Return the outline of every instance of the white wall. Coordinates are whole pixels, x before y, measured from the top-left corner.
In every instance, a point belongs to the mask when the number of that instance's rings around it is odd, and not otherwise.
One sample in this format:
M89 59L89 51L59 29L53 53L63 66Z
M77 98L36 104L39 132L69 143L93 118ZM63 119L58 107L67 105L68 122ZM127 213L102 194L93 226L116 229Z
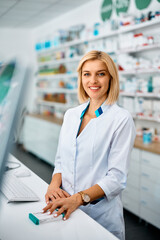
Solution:
M31 70L31 78L30 82L28 95L27 102L26 104L29 110L29 111L33 111L33 101L35 97L35 92L34 88L35 82L34 74L36 70L36 58L34 48L34 44L35 40L33 37L33 31L29 30L25 30L19 29L20 30L5 28L0 28L0 61L7 61L11 59L16 58L20 59L20 63L21 61L23 65L23 62L29 66Z

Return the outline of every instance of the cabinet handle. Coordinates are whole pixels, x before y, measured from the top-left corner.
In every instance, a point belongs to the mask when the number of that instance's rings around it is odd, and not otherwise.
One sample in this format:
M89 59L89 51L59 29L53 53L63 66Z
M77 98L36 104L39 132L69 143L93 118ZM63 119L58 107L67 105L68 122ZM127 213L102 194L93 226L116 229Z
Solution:
M142 173L142 176L149 178L149 175L145 173Z
M141 190L148 191L148 188L146 187L142 187L144 186L140 187L143 189Z
M150 161L145 159L143 159L143 162L146 163L150 163Z
M141 204L146 205L147 203L147 202L143 200L142 199Z

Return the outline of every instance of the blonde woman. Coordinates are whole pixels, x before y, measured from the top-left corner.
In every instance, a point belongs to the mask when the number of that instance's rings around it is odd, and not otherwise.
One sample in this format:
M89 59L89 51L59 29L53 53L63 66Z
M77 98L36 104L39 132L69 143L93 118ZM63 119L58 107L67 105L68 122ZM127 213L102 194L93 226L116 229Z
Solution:
M124 229L123 210L121 199L121 193L126 185L127 176L130 154L134 143L135 135L135 127L131 116L128 111L120 107L116 104L119 94L119 82L117 69L113 61L108 54L100 51L91 51L84 56L80 62L77 70L79 75L78 84L78 92L79 100L82 104L77 107L68 110L65 114L63 124L61 130L52 181L49 186L45 197L47 205L44 209L44 212L48 210L52 213L58 207L57 216L65 211L64 221L68 219L71 213L79 207L91 217L120 239L125 239Z

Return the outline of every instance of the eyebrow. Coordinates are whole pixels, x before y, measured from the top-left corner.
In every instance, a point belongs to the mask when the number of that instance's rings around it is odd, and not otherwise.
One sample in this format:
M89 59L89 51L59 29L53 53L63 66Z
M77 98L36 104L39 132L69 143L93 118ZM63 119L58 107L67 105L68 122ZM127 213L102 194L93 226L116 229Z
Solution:
M99 72L106 71L107 73L107 70L105 69L100 70L96 71ZM91 72L88 70L83 70L85 71L81 71L84 72Z

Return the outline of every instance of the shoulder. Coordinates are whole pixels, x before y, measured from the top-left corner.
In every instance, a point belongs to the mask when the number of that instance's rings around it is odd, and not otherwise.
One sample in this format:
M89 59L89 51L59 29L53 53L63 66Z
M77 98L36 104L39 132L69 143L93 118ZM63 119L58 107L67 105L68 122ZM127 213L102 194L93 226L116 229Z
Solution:
M115 119L119 121L120 120L129 119L133 119L131 114L130 113L127 109L123 109L125 108L118 106L116 103L112 105L111 110L115 117Z

